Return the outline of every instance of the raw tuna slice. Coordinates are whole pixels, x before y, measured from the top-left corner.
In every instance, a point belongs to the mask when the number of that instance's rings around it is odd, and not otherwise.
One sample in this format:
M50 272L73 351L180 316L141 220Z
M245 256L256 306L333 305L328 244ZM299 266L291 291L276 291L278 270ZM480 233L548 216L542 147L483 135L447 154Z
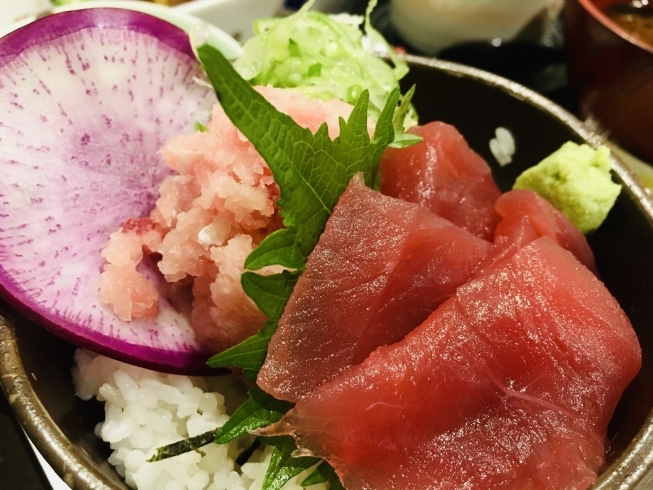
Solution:
M529 244L491 274L470 281L402 341L375 351L366 361L329 382L304 399L267 433L292 433L303 450L325 458L333 465L347 490L516 489L585 489L595 478L604 461L607 425L622 393L641 367L641 350L628 318L601 282L566 251L545 237Z
M498 199L495 207L502 219L495 229L494 244L488 254L479 266L476 273L486 273L490 270L500 267L502 263L527 244L540 237L547 236L554 240L557 244L569 251L584 265L596 274L594 257L590 247L584 235L560 212L547 201L530 190L513 190L504 194Z
M378 346L396 342L425 320L430 313L470 277L472 271L488 251L490 244L457 227L417 205L385 196L366 187L360 179L355 178L340 199L316 247L308 259L307 267L296 286L269 346L267 358L256 381L266 391L279 399L297 401L342 371L361 362Z
M497 223L500 219L494 208L495 202L501 194L492 177L491 170L485 161L469 147L463 137L454 127L441 122L433 122L422 126L411 128L409 132L420 136L425 140L417 145L402 149L389 149L385 151L380 165L381 192L393 197L420 204L464 229L484 239L491 240Z

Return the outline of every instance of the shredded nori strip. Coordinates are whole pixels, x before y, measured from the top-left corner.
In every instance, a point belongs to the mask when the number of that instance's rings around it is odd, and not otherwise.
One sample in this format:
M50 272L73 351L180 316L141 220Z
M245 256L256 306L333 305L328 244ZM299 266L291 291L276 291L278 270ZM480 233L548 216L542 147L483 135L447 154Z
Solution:
M255 450L259 448L261 444L261 440L257 437L250 446L246 449L242 451L236 459L235 462L237 465L241 466L247 462L253 454Z
M146 462L155 462L177 456L197 449L215 441L217 429L215 430L209 431L194 437L186 439L158 448L157 449L155 455Z

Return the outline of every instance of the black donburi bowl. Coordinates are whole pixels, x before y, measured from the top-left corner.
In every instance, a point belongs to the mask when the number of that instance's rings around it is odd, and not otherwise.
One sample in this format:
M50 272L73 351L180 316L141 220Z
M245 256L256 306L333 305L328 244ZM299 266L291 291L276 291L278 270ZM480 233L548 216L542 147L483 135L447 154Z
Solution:
M492 165L496 180L504 190L509 188L518 174L535 164L569 140L596 146L602 141L573 117L552 103L522 86L479 70L441 61L410 57L411 72L404 81L404 89L417 83L417 91L414 101L422 122L441 120L456 126L474 149ZM647 488L653 487L653 421L653 327L653 202L642 186L620 162L614 160L614 177L625 188L602 228L589 237L602 279L630 317L643 349L643 368L622 398L610 426L610 442L607 464L593 488L601 490ZM70 373L75 347L55 337L0 305L0 312L6 319L0 321L0 377L3 388L16 415L30 437L49 462L70 486L76 489L109 488L127 488L106 462L109 448L94 436L93 428L103 414L99 405L80 401L74 396ZM515 137L517 149L512 163L503 169L496 165L488 144L499 125L509 129Z

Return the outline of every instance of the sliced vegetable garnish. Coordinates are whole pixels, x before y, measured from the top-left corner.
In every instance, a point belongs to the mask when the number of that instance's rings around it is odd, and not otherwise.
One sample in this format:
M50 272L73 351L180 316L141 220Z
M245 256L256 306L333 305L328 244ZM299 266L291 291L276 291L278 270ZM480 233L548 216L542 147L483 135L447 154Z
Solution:
M205 369L206 354L196 341L186 316L177 308L171 293L159 303L159 315L155 318L123 322L98 301L98 286L103 260L100 254L110 235L129 218L148 215L155 201L158 185L170 171L157 152L171 135L192 131L194 122L205 120L215 99L213 92L193 79L204 76L184 32L163 20L135 11L99 8L61 13L43 18L0 39L0 143L0 196L0 295L53 332L79 345L121 360L164 371L190 372ZM165 296L164 284L152 262L144 271Z
M399 86L399 81L408 71L407 63L395 55L391 47L379 32L373 29L369 20L370 14L377 2L370 1L365 18L349 16L345 23L342 16L334 17L309 9L314 2L310 0L296 13L287 17L260 20L253 24L256 36L245 43L242 54L234 64L241 75L255 85L271 85L282 88L297 88L308 97L326 100L337 98L353 105L365 90L369 91L370 107L370 117L375 120L379 118L389 93ZM408 127L418 123L415 113L412 107L408 119ZM392 66L381 59L379 55L389 56ZM359 28L364 21L364 34Z

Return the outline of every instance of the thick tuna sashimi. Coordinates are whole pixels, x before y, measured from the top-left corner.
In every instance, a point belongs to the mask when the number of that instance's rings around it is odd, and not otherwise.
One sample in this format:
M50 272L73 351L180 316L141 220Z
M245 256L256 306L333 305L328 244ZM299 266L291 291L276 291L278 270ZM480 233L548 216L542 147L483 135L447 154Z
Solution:
M622 393L641 367L641 350L628 318L601 282L566 251L545 237L530 243L492 273L468 282L401 342L374 351L366 361L335 378L298 403L269 433L293 433L300 447L327 459L334 467L348 490L515 489L582 489L591 484L604 461L607 424Z
M484 239L491 240L496 226L500 218L494 208L495 202L501 194L492 177L491 170L485 161L469 147L463 137L453 126L440 122L433 122L422 126L411 128L409 132L420 136L425 140L420 143L404 149L386 149L380 165L381 193L410 202L420 204L464 229Z
M495 207L502 219L496 227L493 246L476 271L484 273L490 270L501 266L502 262L508 259L519 250L535 239L546 236L552 239L559 245L569 251L584 265L592 272L596 273L594 257L591 249L585 237L566 217L543 198L529 190L513 190L502 195L497 201Z
M361 180L355 178L340 199L294 290L269 346L267 358L257 378L258 386L279 399L297 401L342 371L361 362L377 347L399 341L411 330L424 321L430 313L470 277L472 271L488 251L491 245L417 205L385 196L366 187Z

